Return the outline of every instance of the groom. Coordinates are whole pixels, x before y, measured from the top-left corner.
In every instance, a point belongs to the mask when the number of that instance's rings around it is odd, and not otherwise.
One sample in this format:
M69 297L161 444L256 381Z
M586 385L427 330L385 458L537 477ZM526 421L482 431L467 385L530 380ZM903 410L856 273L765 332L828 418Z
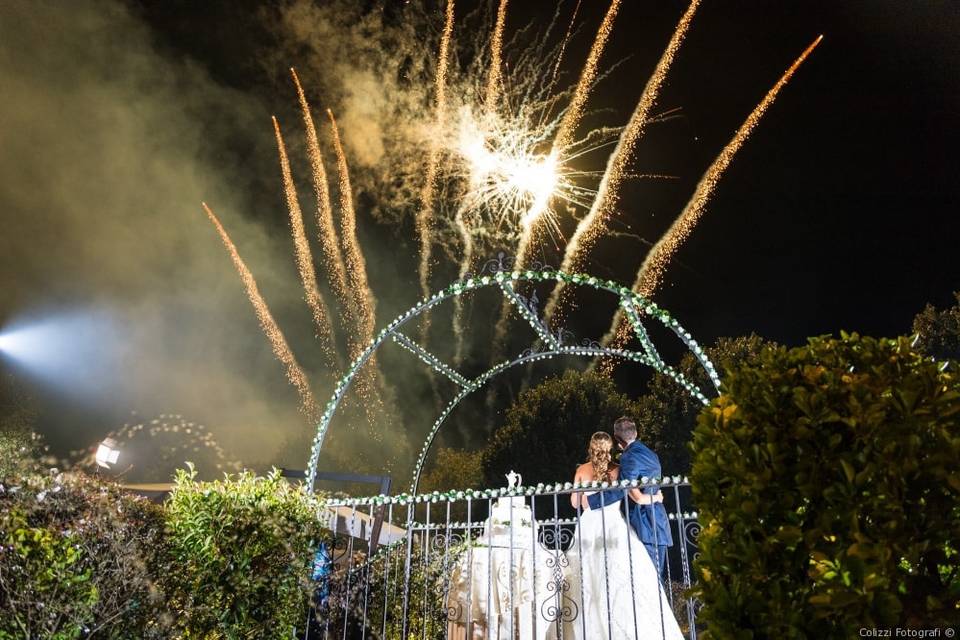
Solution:
M662 502L651 504L638 504L632 499L628 501L628 520L643 543L661 576L665 570L667 548L673 544L671 531L665 508ZM637 440L638 433L636 425L630 417L620 417L614 423L613 436L623 452L620 461L620 480L639 480L644 477L651 478L660 478L662 473L659 458L652 450ZM612 489L594 494L588 497L589 509L599 509L623 498L626 491L630 497L640 498L641 488L628 489ZM658 493L658 486L642 487L643 492L652 495Z

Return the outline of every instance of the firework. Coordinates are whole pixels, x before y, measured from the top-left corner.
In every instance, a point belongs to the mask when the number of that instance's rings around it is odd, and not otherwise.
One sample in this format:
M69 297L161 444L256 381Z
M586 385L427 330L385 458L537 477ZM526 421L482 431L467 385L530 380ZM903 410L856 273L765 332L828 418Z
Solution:
M432 248L432 230L431 219L433 215L433 203L439 152L436 144L431 144L427 164L425 181L421 197L421 207L417 214L416 225L420 240L420 267L419 271L421 291L425 298L430 294L429 279ZM446 79L454 16L454 0L448 0L445 16L445 22L441 40L435 82L435 128L440 131L444 126L446 107Z
M336 348L329 312L317 284L310 247L306 236L302 213L292 176L288 157L278 121L275 117L272 118L277 143L283 183L290 220L297 266L304 287L307 303L312 313L321 348L330 360L331 365L336 364L339 358Z
M653 111L668 72L691 25L701 0L690 0L625 126L592 130L577 138L593 90L611 70L601 71L600 64L622 2L611 0L574 86L556 90L560 68L581 5L578 0L565 35L552 49L545 46L560 15L559 7L544 32L535 24L515 30L522 46L505 37L508 0L498 0L495 21L484 42L454 42L454 0L446 0L435 70L417 62L430 57L414 55L413 71L403 76L411 88L392 86L393 67L384 79L391 112L384 120L396 125L384 139L389 180L366 176L383 205L380 214L405 208L394 203L415 201L415 224L419 242L419 284L424 296L429 295L434 253L442 251L464 279L484 252L515 248L514 269L526 269L546 239L561 243L558 212L564 206L583 216L566 246L561 269L579 272L616 211L623 182L634 177L627 170L637 144L654 118ZM328 109L337 164L341 218L335 230L330 190L310 109L296 75L291 69L307 131L307 148L312 169L322 256L331 290L337 298L352 360L374 334L376 303L367 279L365 258L359 245L349 169L334 114ZM655 245L638 273L635 289L648 295L655 291L674 252L693 230L725 168L794 70L813 49L814 42L761 102L700 181L697 190L670 230ZM300 388L288 363L296 364L245 268L213 214L209 211L236 263L276 355L288 366L288 377ZM310 257L279 128L276 132L301 276L308 291L317 288L301 270ZM372 357L354 384L370 418L372 405L393 411L391 392ZM470 300L457 296L454 302L455 361L459 364L465 354L464 307ZM583 155L616 143L601 172L575 171L571 166ZM552 292L545 311L547 322L571 306L570 290L558 285ZM494 360L502 349L509 319L509 303L505 303L494 329ZM603 344L628 338L630 327L618 316ZM410 106L424 127L404 127L395 111ZM429 316L423 315L421 342L426 342ZM454 61L471 59L464 68ZM270 321L264 321L257 299Z
M215 227L239 274L263 331L271 345L275 355L285 368L288 381L296 388L301 400L301 410L310 422L316 423L319 419L321 412L315 400L306 376L289 347L284 335L277 324L259 290L255 279L237 251L236 247L214 213L206 204L202 202L202 207Z
M724 172L783 88L802 64L822 40L822 34L812 42L784 73L753 110L721 152L703 175L693 195L672 225L651 250L639 270L634 286L634 291L646 297L651 297L659 285L670 259L685 239L690 235L703 214L711 196ZM630 338L631 328L618 310L610 330L603 339L603 345L613 344L616 349L622 347ZM604 369L608 370L613 364L605 364Z
M473 267L475 244L472 233L463 208L459 208L455 217L455 223L460 233L463 249L463 255L458 276L460 280L465 280ZM465 301L462 296L457 296L454 300L454 309L452 323L455 339L455 351L454 360L457 365L462 363L465 339L463 327L463 318Z
M621 184L627 175L627 168L635 147L651 117L651 113L670 67L688 30L701 0L692 0L686 11L678 23L667 45L645 87L627 125L622 132L616 148L610 157L595 198L589 212L579 223L566 248L561 267L564 272L574 272L581 270L588 254L604 230L607 218L612 215L616 207ZM561 296L566 288L563 283L557 283L545 307L545 316L548 322L560 308Z
M578 0L573 12L564 37L561 44L551 76L550 86L551 90L556 84L560 66L564 56L567 44L569 42L582 0Z
M558 183L558 161L572 144L574 132L579 123L591 89L595 85L599 61L610 35L620 4L620 0L613 0L598 30L570 102L560 121L548 156L540 160L523 174L525 179L521 184L533 185L531 205L523 218L522 233L517 247L515 264L517 269L524 269L529 261L535 240L544 225L557 225L554 217L547 212ZM509 302L504 300L495 330L494 344L501 344L508 328Z
M357 238L356 227L356 216L352 196L348 165L333 112L328 108L327 112L330 122L339 175L339 191L341 211L341 229L340 238L347 278L352 300L358 315L360 335L351 357L356 357L362 349L362 345L370 341L373 336L375 325L375 300L368 284L365 258Z
M491 40L491 55L484 105L486 112L491 113L496 110L499 97L501 78L503 36L505 25L508 0L500 0L494 29Z
M539 163L539 175L532 176L530 182L536 185L532 206L523 219L523 230L517 251L517 267L523 269L526 265L529 249L540 231L541 221L558 184L558 165L566 160L565 155L572 145L574 133L581 120L591 90L596 83L599 61L613 28L613 23L620 6L620 0L613 0L610 5L598 30L570 102L561 119L548 156Z
M342 254L339 248L334 223L329 188L316 129L306 97L295 71L291 68L291 74L297 91L307 138L307 151L311 168L314 191L317 203L316 218L318 229L318 238L329 287L337 299L340 319L345 326L355 326L355 314L352 310L353 303L349 296Z

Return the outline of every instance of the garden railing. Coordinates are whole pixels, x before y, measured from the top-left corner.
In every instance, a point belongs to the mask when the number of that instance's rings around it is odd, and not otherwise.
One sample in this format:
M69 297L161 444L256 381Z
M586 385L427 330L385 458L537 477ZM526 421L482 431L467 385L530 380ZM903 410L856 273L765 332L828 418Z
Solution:
M584 543L577 524L582 509L571 505L571 494L578 497L610 485L568 483L533 487L331 500L325 515L330 536L319 556L315 601L301 639L341 638L406 639L414 638L501 639L592 637L602 628L608 638L661 638L660 630L633 624L625 636L622 624L614 630L614 603L622 623L625 607L633 607L635 621L638 594L657 587L640 583L633 568L640 559L651 558L637 537L625 534L622 541L602 535L602 551L583 556ZM686 478L667 478L618 483L615 487L661 489L673 539L660 573L665 602L688 640L696 640L698 602L688 593L692 582L691 562L696 555L700 526L691 507L690 485ZM585 561L593 564L586 569L601 575L601 585L610 585L610 575L629 566L630 598L621 590L601 589L601 605L584 608L583 573ZM371 524L383 518L372 556L370 551ZM623 516L606 509L602 518ZM625 527L611 523L611 531L627 531ZM625 508L630 498L624 492L620 508ZM656 570L643 574L656 581Z

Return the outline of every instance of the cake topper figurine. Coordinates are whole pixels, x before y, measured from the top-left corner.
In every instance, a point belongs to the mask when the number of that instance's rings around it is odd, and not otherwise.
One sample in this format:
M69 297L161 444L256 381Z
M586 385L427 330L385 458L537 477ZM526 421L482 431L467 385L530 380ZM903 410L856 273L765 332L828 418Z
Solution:
M504 475L508 481L508 489L514 489L520 487L522 482L522 476L511 469L510 473Z

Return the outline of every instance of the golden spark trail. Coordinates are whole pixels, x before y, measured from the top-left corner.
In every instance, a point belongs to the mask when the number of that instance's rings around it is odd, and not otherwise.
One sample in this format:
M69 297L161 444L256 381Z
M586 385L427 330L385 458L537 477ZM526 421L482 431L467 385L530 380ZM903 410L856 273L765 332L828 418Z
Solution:
M357 238L356 229L356 219L348 166L333 113L329 108L327 113L330 120L339 176L339 189L341 212L341 220L340 237L348 284L353 302L358 315L358 325L359 335L351 357L356 359L364 345L372 339L375 326L375 302L368 284L365 260Z
M613 23L618 13L620 5L620 0L612 0L598 31L585 63L570 103L561 120L553 145L553 153L560 153L569 146L572 141L573 134L581 119L585 105L596 79L599 61L613 28Z
M253 275L243 261L228 234L218 219L206 203L202 203L203 208L218 232L240 276L263 331L270 343L275 356L285 366L287 378L297 390L301 399L301 410L311 422L316 423L319 419L321 413L309 385L307 378L289 347L283 334L273 317L259 290Z
M460 207L455 216L455 222L463 243L463 256L460 267L459 279L464 280L471 269L474 257L475 245L468 221L463 207ZM457 365L462 363L465 340L463 328L464 301L463 296L456 296L453 301L454 307L452 326L456 341L454 360Z
M570 39L575 21L578 14L581 3L581 0L578 0L573 12L564 37L561 44L551 77L550 86L551 90L555 86L560 66L565 53L566 47Z
M668 230L650 251L640 269L633 287L634 291L646 297L652 296L660 284L667 265L677 249L692 232L700 219L721 177L777 96L798 69L824 38L821 34L799 56L753 110L721 152L703 175L692 197ZM628 341L633 330L618 311L610 330L603 340L604 346L613 343L617 349Z
M818 36L791 65L750 114L730 141L704 174L690 200L667 232L650 251L640 269L634 289L646 297L651 296L658 287L668 262L676 250L690 234L703 214L708 202L724 172L766 112L774 102L778 94L821 41L824 36Z
M313 185L317 206L315 218L318 226L318 238L329 287L337 299L341 321L347 327L356 326L356 313L352 312L353 303L348 293L344 263L339 247L334 223L327 175L324 166L317 133L308 103L296 72L291 67L291 73L298 95L306 134L308 158L311 166Z
M304 287L307 303L311 310L321 348L329 358L329 364L334 367L338 366L338 355L330 319L330 314L318 288L310 247L306 237L302 213L299 203L285 146L277 119L272 117L278 149L284 190L290 218L292 236L294 243L296 263Z
M569 146L575 130L582 116L583 110L595 80L599 61L611 33L614 21L620 6L620 0L612 0L598 31L583 68L569 106L561 119L550 153L551 162L556 162L558 156ZM525 269L534 248L534 241L547 218L546 211L549 206L549 193L545 198L539 199L524 217L522 233L519 240L516 252L515 268L521 270ZM499 348L495 345L502 345L509 323L509 302L504 300L494 334L495 354Z
M622 132L616 147L610 158L590 211L579 223L567 246L561 266L561 271L574 272L581 269L594 245L604 230L608 217L612 215L617 205L620 186L628 174L628 165L636 145L642 135L670 67L688 31L701 0L692 0L686 11L678 23L668 43L646 85L627 125ZM554 287L545 308L545 320L549 320L562 309L561 296L566 288L561 282Z
M614 21L620 6L620 0L613 0L599 28L585 63L570 103L561 120L549 155L555 161L571 143L574 132L581 119L584 107L596 78L599 61L611 33ZM540 229L544 214L549 205L549 195L534 204L524 218L523 232L519 241L516 256L516 269L525 269L535 237Z
M500 0L494 29L491 40L491 57L484 103L484 109L489 113L496 111L496 104L499 98L499 93L501 77L503 35L506 19L508 0Z
M420 259L419 274L422 296L427 297L430 293L429 281L432 251L432 224L434 192L438 165L439 148L434 142L430 147L427 163L425 182L421 196L421 206L416 218L416 226L420 241ZM435 83L435 121L436 133L442 131L446 115L446 80L454 18L454 0L448 0L446 9L444 29L442 34ZM424 316L424 331L428 326L428 316Z

